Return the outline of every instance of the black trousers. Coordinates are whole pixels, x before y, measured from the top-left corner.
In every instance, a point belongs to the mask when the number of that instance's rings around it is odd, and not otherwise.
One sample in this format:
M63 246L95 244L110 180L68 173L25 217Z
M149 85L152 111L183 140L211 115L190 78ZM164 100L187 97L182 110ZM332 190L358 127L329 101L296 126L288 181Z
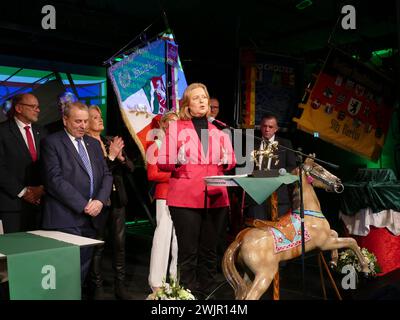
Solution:
M99 230L98 230L96 238L99 240L103 240L109 236L112 242L113 257L112 258L112 266L114 271L115 281L125 281L125 271L126 267L125 260L125 207L110 207L108 217L104 226ZM101 263L104 250L104 245L99 245L94 250L93 260L91 268L90 276L92 284L96 287L102 286L103 282L101 268Z
M180 283L186 288L208 294L217 286L215 279L217 272L217 254L216 249L219 236L223 232L224 220L228 212L228 207L208 209L202 209L175 207L169 207L176 233L178 244L178 272L180 279Z

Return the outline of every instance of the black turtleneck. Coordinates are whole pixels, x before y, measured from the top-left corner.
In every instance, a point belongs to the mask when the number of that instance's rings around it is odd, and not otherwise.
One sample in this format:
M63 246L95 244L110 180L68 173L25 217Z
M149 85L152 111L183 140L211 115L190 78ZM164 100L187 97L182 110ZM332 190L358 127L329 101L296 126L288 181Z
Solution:
M208 124L207 117L203 116L205 117L194 117L192 118L192 122L194 126L198 136L202 144L203 150L205 154L207 154L208 146L208 137L209 139L208 132ZM201 134L203 128L203 138Z

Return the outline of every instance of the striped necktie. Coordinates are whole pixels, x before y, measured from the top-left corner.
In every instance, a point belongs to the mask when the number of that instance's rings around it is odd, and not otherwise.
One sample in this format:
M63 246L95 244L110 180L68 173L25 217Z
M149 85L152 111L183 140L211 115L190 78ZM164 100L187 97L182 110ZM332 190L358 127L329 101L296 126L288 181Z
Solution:
M79 154L83 162L90 179L90 198L92 197L93 193L94 186L93 185L93 174L91 164L88 155L85 150L84 146L82 144L82 138L76 138L75 140L77 141L78 149Z

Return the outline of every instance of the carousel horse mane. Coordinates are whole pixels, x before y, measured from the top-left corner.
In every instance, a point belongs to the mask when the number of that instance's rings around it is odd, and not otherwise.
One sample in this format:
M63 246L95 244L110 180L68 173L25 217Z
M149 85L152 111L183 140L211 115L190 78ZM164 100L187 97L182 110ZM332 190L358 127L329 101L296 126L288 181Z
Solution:
M257 300L266 292L279 268L279 262L288 260L298 257L301 253L298 247L292 244L285 247L278 248L273 237L277 238L277 230L267 223L267 225L260 224L256 227L252 227L242 230L228 247L223 258L222 266L225 277L234 290L236 299L243 300ZM304 209L305 241L305 252L315 249L332 251L333 264L337 259L337 250L341 248L350 248L356 253L365 274L369 272L368 266L354 238L339 238L337 232L332 229L321 211L320 204L313 187L321 188L329 192L341 193L344 189L340 179L315 162L311 158L307 158L302 165L302 182ZM281 219L292 220L294 224L300 220L296 214L289 213ZM238 264L244 271L241 275L236 267ZM297 175L299 170L297 167L292 173ZM251 281L251 274L255 276ZM280 236L285 237L281 232Z

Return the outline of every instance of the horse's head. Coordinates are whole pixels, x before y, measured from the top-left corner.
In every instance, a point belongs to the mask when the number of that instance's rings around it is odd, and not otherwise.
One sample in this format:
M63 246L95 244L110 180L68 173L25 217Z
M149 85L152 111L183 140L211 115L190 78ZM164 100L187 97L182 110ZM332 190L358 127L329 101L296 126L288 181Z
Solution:
M344 188L343 184L342 184L340 179L315 162L313 158L307 158L302 165L303 170L305 175L307 176L307 180L315 187L322 188L329 192L334 192L339 193L343 192Z

